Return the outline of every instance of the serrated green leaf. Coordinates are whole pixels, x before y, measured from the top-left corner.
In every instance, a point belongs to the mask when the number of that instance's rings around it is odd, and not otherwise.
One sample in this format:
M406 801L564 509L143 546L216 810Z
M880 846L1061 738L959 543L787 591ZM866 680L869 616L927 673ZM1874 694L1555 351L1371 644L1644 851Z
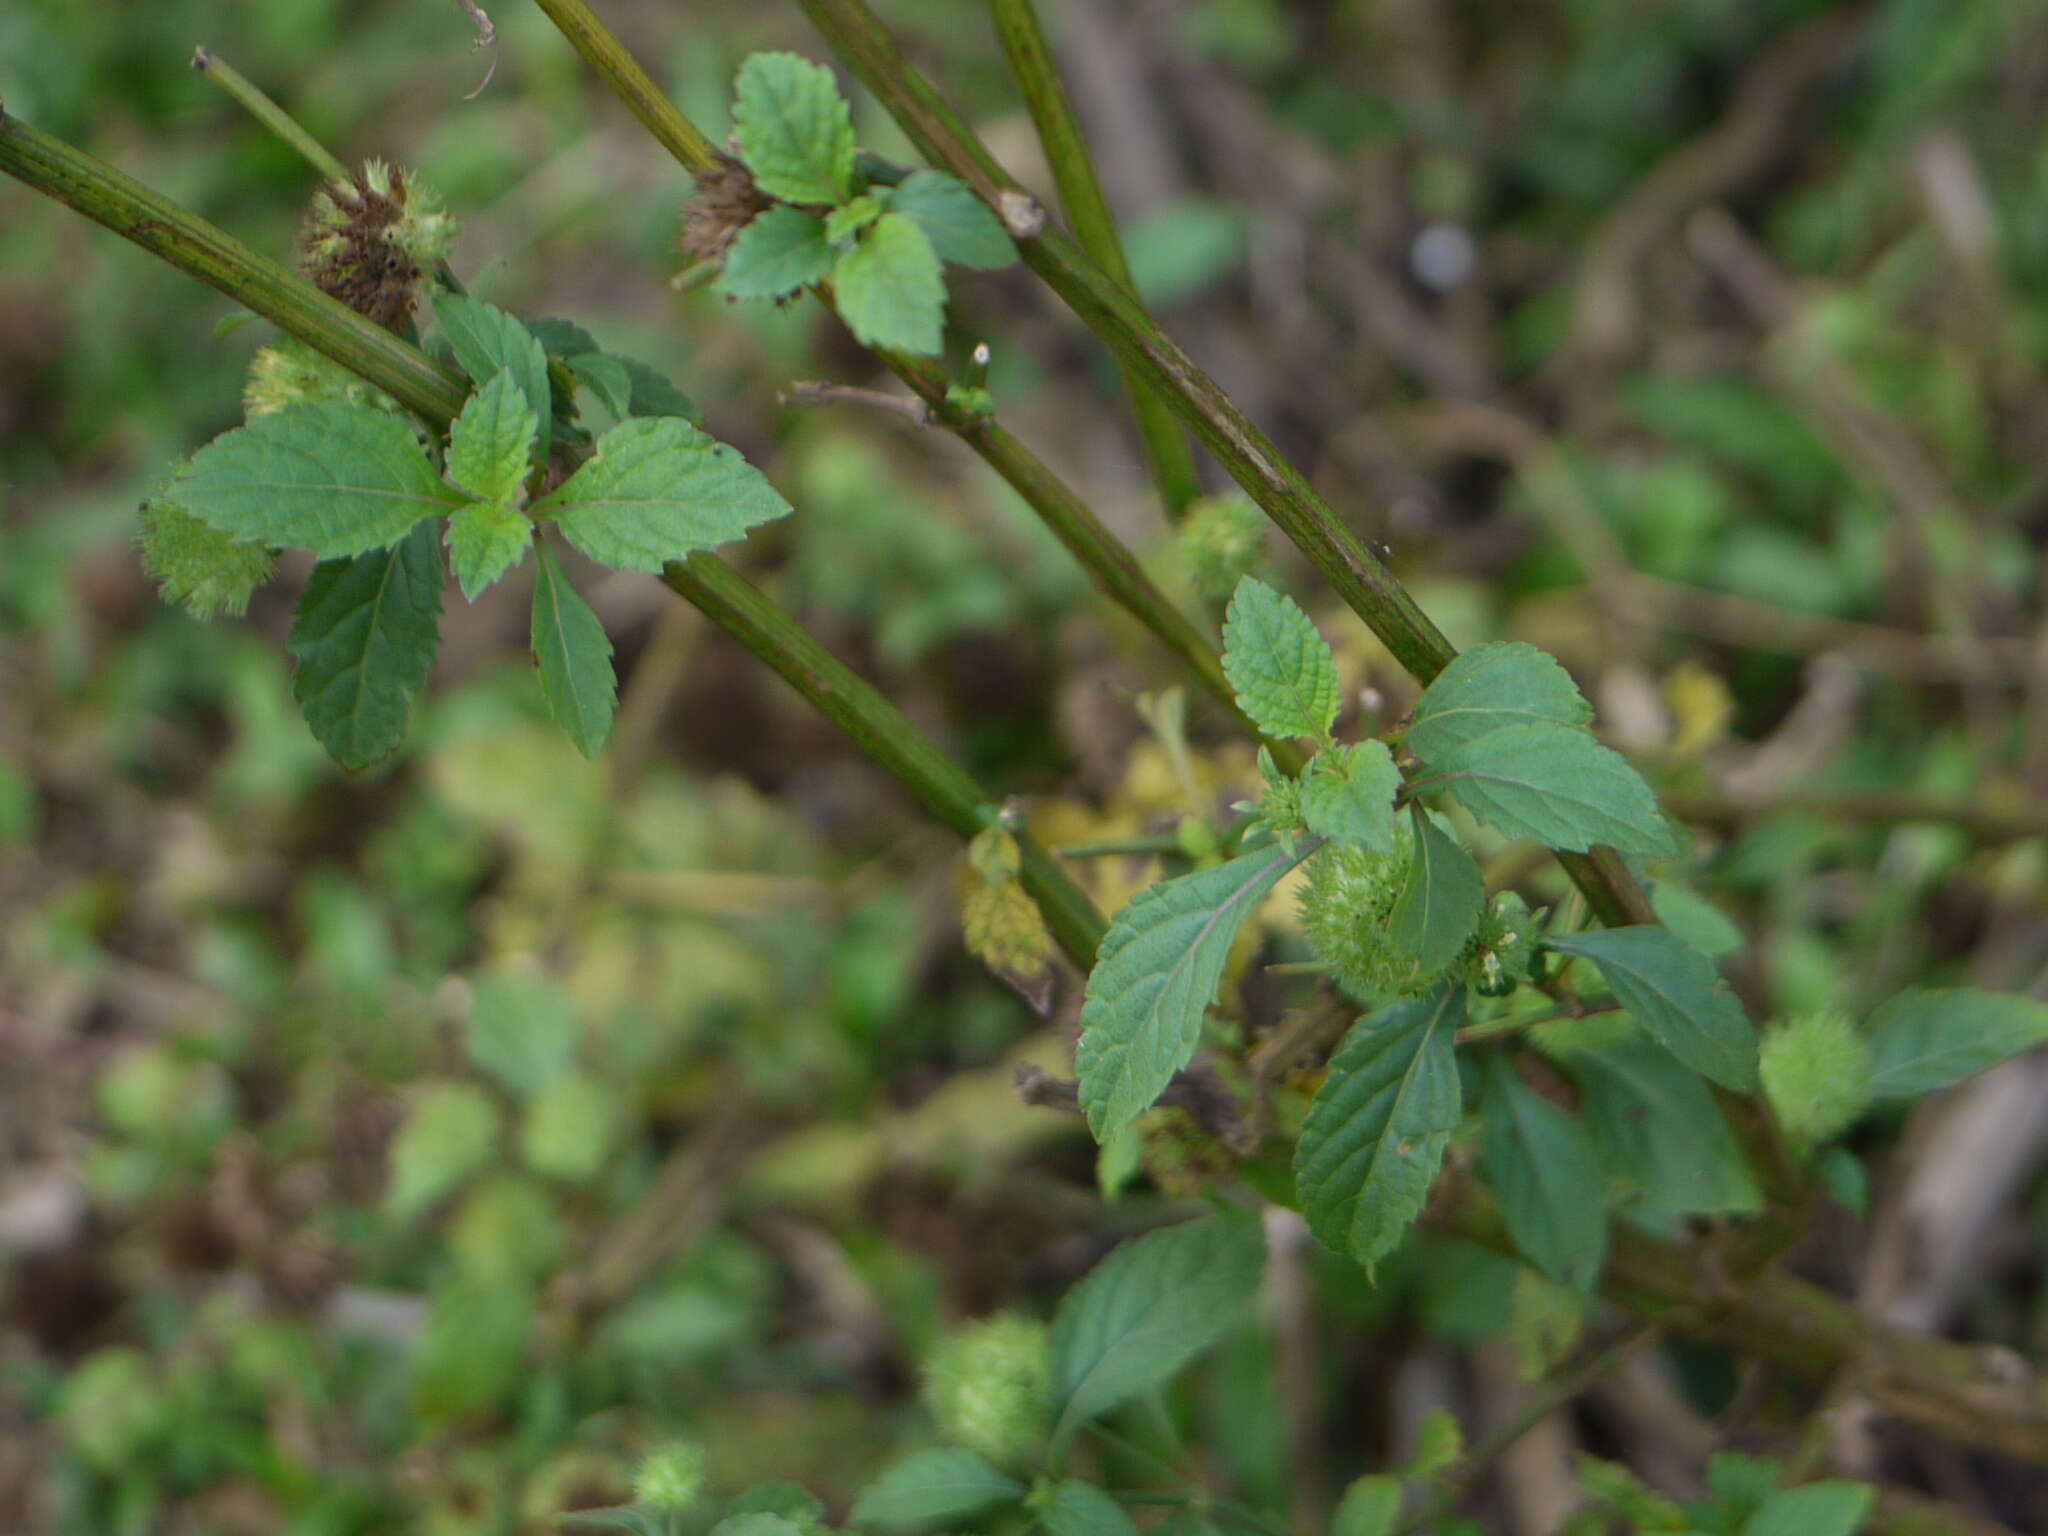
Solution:
M237 615L245 611L252 591L272 578L276 564L267 545L236 542L230 535L200 520L173 502L159 498L144 504L137 541L143 570L157 582L163 599L179 604L203 620L221 613Z
M1384 1475L1369 1475L1355 1480L1348 1486L1332 1519L1331 1536L1392 1536L1403 1503L1403 1487L1398 1479Z
M1546 722L1580 727L1591 720L1593 712L1564 668L1550 655L1528 644L1495 642L1478 646L1458 656L1429 686L1418 701L1402 742L1428 764L1477 737L1508 726Z
M850 109L830 69L791 53L758 53L743 61L736 80L735 129L741 154L759 187L773 197L797 204L838 204L851 190L856 148Z
M1064 1297L1055 1316L1051 1342L1055 1441L1128 1400L1170 1380L1198 1354L1219 1340L1241 1317L1257 1291L1265 1258L1263 1235L1253 1222L1237 1217L1213 1216L1157 1231L1122 1244Z
M838 246L854 237L879 218L886 209L886 205L875 195L863 194L831 212L825 219L824 237L829 245Z
M1567 1052L1561 1059L1580 1089L1584 1122L1606 1174L1638 1193L1658 1213L1671 1215L1737 1213L1758 1209L1762 1196L1733 1136L1703 1081L1654 1043L1634 1036L1595 1050Z
M764 211L743 228L726 253L718 287L724 296L742 300L781 299L823 279L830 271L835 256L823 221L794 207L778 206Z
M1309 830L1335 843L1366 848L1381 853L1394 853L1394 798L1402 779L1384 742L1369 739L1356 745L1328 747L1318 754L1301 779L1300 810Z
M581 386L588 389L614 418L622 420L631 415L633 380L627 366L620 358L600 352L582 352L564 359Z
M965 182L947 172L920 169L887 193L887 206L912 218L923 229L941 260L977 269L1000 268L1018 260L1017 248L999 219Z
M658 573L668 562L737 538L755 525L786 515L791 507L738 452L676 418L636 418L614 427L599 440L595 454L562 485L534 505L534 515L552 517L565 537L590 558L612 566Z
M472 601L520 562L533 541L534 525L520 510L508 504L477 502L460 509L449 520L447 535L451 566L466 599Z
M1605 1180L1588 1133L1578 1121L1530 1089L1503 1056L1496 1054L1488 1061L1480 1166L1499 1199L1502 1217L1520 1252L1553 1281L1580 1291L1589 1290L1604 1264L1607 1240Z
M1663 926L1639 925L1551 937L1547 944L1555 951L1592 960L1622 1006L1648 1035L1683 1063L1725 1087L1742 1093L1758 1085L1758 1044L1755 1030L1729 984L1707 958L1688 948Z
M544 462L550 446L553 398L548 372L546 347L530 327L518 318L494 306L445 291L435 291L432 302L436 319L464 372L480 386L508 368L537 420L534 462Z
M443 577L433 523L422 523L394 547L318 564L307 581L286 646L297 662L292 691L314 736L344 767L359 769L389 754L403 738L412 699L426 681L437 651Z
M1464 986L1445 983L1422 997L1402 1001L1359 1020L1339 1047L1304 1124L1295 1158L1296 1183L1310 1228L1325 1245L1370 1267L1394 1248L1421 1209L1461 1110L1461 1093L1454 1053L1455 1034L1464 1016Z
M1874 1490L1866 1485L1839 1480L1815 1482L1773 1494L1741 1527L1740 1536L1856 1536L1868 1519L1874 1502Z
M1289 598L1252 576L1241 578L1226 610L1224 668L1240 706L1266 736L1327 738L1338 709L1338 687L1334 656L1308 616Z
M1431 774L1419 787L1446 787L1476 818L1512 836L1526 837L1552 848L1583 852L1602 842L1624 852L1668 856L1677 848L1652 792L1627 761L1578 728L1549 723L1510 726L1465 741L1430 763Z
M1919 1096L1947 1086L2048 1040L2048 1007L2027 997L1968 988L1908 990L1878 1008L1866 1023L1873 1073L1871 1092L1877 1099Z
M890 213L875 222L852 249L839 258L831 275L837 310L856 338L865 345L923 355L937 355L942 345L946 294L939 259L924 231L905 215Z
M1089 1483L1069 1478L1055 1486L1037 1512L1040 1526L1052 1536L1137 1536L1136 1528L1128 1514L1109 1494Z
M598 618L561 573L544 542L535 544L538 569L533 602L531 637L545 697L557 722L584 756L596 757L608 739L616 707L616 684L611 644Z
M451 427L447 462L449 479L482 502L512 503L519 496L529 465L537 428L536 415L510 369L506 367L472 395Z
M1024 1487L975 1453L954 1449L939 1449L914 1453L895 1463L858 1495L850 1515L854 1524L889 1529L968 1519L1023 1497Z
M578 354L602 352L600 345L586 329L566 319L544 317L535 319L522 319L523 326L538 339L549 354L567 359Z
M1471 854L1416 806L1410 864L1403 887L1387 918L1387 941L1395 952L1407 958L1405 971L1397 977L1400 991L1407 992L1432 979L1457 957L1477 925L1485 904L1483 875Z
M448 512L461 498L443 483L406 421L352 402L289 408L262 416L202 447L170 487L169 499L238 542L304 548L324 559L337 559L393 545L422 519Z
M1273 845L1224 864L1158 883L1137 895L1115 917L1087 983L1077 1055L1080 1101L1099 1141L1149 1107L1196 1050L1205 1011L1212 1002L1237 932L1279 880L1321 843L1308 840L1291 851Z
M693 400L662 373L651 365L630 356L614 354L625 367L632 381L632 392L628 410L633 417L673 417L695 422L700 414Z
M1747 940L1741 928L1719 907L1705 897L1681 885L1660 878L1652 893L1652 904L1659 921L1668 927L1693 949L1715 960L1746 948Z

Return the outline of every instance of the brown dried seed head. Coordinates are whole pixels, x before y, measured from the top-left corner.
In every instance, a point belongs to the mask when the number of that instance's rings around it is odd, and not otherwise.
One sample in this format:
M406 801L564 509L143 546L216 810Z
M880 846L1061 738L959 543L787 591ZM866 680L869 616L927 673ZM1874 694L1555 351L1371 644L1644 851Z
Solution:
M417 263L392 236L405 215L406 185L402 174L395 171L381 177L360 176L352 183L331 183L316 194L301 231L301 272L323 291L386 328L397 329L409 318L422 272Z
M737 159L721 153L716 166L699 176L694 194L684 208L680 246L685 255L697 260L721 259L741 230L774 202L758 189L748 169Z

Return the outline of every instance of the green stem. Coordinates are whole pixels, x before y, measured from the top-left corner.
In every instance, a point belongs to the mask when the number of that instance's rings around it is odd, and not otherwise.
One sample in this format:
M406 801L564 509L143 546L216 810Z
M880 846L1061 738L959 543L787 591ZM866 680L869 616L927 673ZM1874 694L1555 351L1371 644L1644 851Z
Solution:
M451 422L467 396L460 376L213 226L84 153L0 112L0 170L68 205L225 294L378 387L439 428ZM723 561L707 553L668 568L666 580L789 680L949 827L967 837L981 830L989 797L881 693L836 659ZM1039 901L1054 937L1080 970L1087 971L1107 923L1036 841L1021 835L1024 887Z
M196 47L191 62L194 69L211 80L311 164L327 180L349 184L353 179L346 167L304 129L270 97L226 61L203 46Z
M583 0L534 0L542 10L596 72L609 83L649 131L694 177L716 167L721 157L716 145L689 121Z
M990 418L960 409L947 398L951 377L936 360L876 349L876 355L924 401L937 421L958 436L1013 487L1104 591L1191 668L1200 682L1248 731L1258 732L1238 705L1214 643L1156 587L1129 550L1051 469ZM648 76L583 0L536 0L602 78L646 120L638 104L653 88ZM1270 742L1276 762L1292 773L1306 761L1294 742L1277 740ZM663 98L662 104L694 142L709 142ZM689 170L700 166L666 137L662 140Z
M2037 1466L2048 1466L2048 1381L2016 1358L1915 1332L1870 1317L1815 1285L1770 1269L1747 1273L1739 1256L1711 1243L1673 1244L1617 1222L1600 1288L1618 1306L1669 1331L1719 1344L1820 1383L1853 1369L1868 1400L1921 1428ZM1516 1251L1496 1208L1467 1184L1445 1180L1426 1218L1431 1225L1507 1254Z
M1159 590L1143 570L1131 550L1106 527L1082 499L1041 460L991 417L965 411L947 399L949 376L935 360L890 352L876 353L927 405L936 420L963 440L1022 497L1102 589L1189 667L1201 684L1254 736L1260 732L1238 704L1215 644ZM1268 742L1277 763L1287 772L1297 772L1306 759L1291 740L1272 738Z
M1062 232L1043 225L1043 214L914 66L864 0L799 0L805 11L854 74L873 92L926 159L968 181L1016 234L1025 260L1109 347L1159 393L1418 682L1427 684L1457 653L1394 575L1340 521L1298 471L1200 368L1152 322L1141 306ZM1557 855L1599 919L1608 925L1655 922L1647 896L1612 849Z
M666 568L664 580L785 678L862 749L901 781L937 820L966 838L984 829L990 796L905 716L729 565L707 553ZM1107 926L1100 914L1036 841L1020 835L1022 883L1040 907L1057 942L1082 970L1087 970Z
M467 389L460 376L231 236L87 154L0 111L0 170L105 226L298 337L437 425L445 425L461 408Z
M1083 250L1131 296L1138 297L1117 228L1084 136L1051 54L1032 0L989 0L992 17L1054 176L1062 208ZM1201 490L1185 433L1166 402L1126 365L1120 368L1153 473L1171 516L1178 519Z

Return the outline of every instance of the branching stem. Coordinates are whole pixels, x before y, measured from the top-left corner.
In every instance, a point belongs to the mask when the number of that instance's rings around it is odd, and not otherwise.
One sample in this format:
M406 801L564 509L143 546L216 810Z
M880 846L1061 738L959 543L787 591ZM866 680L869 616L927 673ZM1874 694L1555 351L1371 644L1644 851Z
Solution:
M269 96L222 58L202 45L195 49L191 62L193 69L211 80L305 159L327 180L349 184L353 179L348 169Z
M242 304L386 392L438 428L445 428L464 404L467 388L459 375L220 230L94 158L0 111L0 170L68 205ZM965 837L981 830L991 798L883 695L822 647L745 578L713 554L670 565L664 579L768 663L895 777L940 821ZM1038 843L1020 834L1023 885L1041 907L1053 936L1076 966L1087 971L1107 923Z

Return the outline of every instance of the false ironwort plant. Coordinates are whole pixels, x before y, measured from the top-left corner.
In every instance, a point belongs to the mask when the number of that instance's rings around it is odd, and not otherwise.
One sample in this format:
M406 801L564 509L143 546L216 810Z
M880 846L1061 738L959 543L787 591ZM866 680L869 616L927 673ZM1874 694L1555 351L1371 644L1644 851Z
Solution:
M1597 737L1592 709L1559 661L1524 643L1455 650L1386 566L1143 308L1029 0L989 4L1075 230L1067 235L979 144L862 0L803 0L818 29L930 165L910 169L862 151L833 72L788 52L752 56L738 70L730 153L687 122L582 0L539 4L697 181L682 244L736 302L823 302L1041 517L1095 582L1257 740L1263 792L1232 825L1189 824L1169 852L1184 865L1105 919L1017 816L716 553L793 509L657 372L560 319L520 317L466 295L449 267L449 217L414 176L373 163L350 173L308 147L322 171L294 273L22 121L0 117L0 166L230 295L285 333L252 366L244 425L194 450L143 509L142 557L169 597L203 614L239 611L285 549L314 556L289 639L296 696L313 736L350 769L390 755L433 665L448 575L469 601L533 558L532 658L549 711L582 753L604 750L618 696L608 636L564 575L558 549L664 581L777 670L966 844L961 903L969 947L1034 997L1056 985L1059 955L1086 977L1074 1081L1029 1087L1084 1114L1111 1186L1166 1141L1220 1209L1122 1244L1060 1302L1049 1327L1011 1316L951 1338L929 1369L926 1401L945 1444L879 1469L847 1516L858 1529L1042 1528L1059 1536L1135 1531L1132 1509L1168 1505L1175 1532L1278 1528L1272 1515L1191 1487L1111 1491L1091 1475L1126 1423L1253 1304L1268 1256L1258 1209L1297 1213L1330 1251L1371 1272L1423 1222L1517 1255L1516 1329L1538 1335L1539 1405L1554 1406L1661 1331L1726 1344L1769 1369L1852 1390L1922 1432L2048 1465L2048 1383L2024 1368L1876 1321L1778 1266L1822 1189L1856 1197L1840 1138L1868 1113L1934 1092L2048 1038L2048 1008L1969 988L1903 992L1862 1020L1814 1013L1759 1034L1716 962L1722 939L1684 898L1687 844L1640 773ZM1206 595L1228 602L1220 639L1166 595L1080 498L1008 431L980 372L946 366L948 275L1022 260L1112 351L1159 489ZM1571 1529L1850 1536L1871 1517L1872 1490L1759 1458L1726 1456L1710 1470L1707 1497L1681 1509L1605 1461L1582 1466L1589 1507ZM1341 742L1339 664L1307 612L1260 576L1264 515L1420 685L1398 724ZM623 1530L777 1536L829 1528L818 1500L784 1483L713 1501L701 1455L683 1446L648 1459L631 1505L577 1518ZM1440 1528L1529 1418L1467 1446L1457 1424L1434 1419L1413 1456L1355 1481L1334 1514L1345 1536ZM1290 881L1311 958L1300 1007L1264 1040L1247 1041L1218 995L1250 963L1245 926ZM1546 911L1486 882L1474 835L1532 844L1560 859L1578 891ZM1206 446L1240 491L1199 498L1189 435Z

